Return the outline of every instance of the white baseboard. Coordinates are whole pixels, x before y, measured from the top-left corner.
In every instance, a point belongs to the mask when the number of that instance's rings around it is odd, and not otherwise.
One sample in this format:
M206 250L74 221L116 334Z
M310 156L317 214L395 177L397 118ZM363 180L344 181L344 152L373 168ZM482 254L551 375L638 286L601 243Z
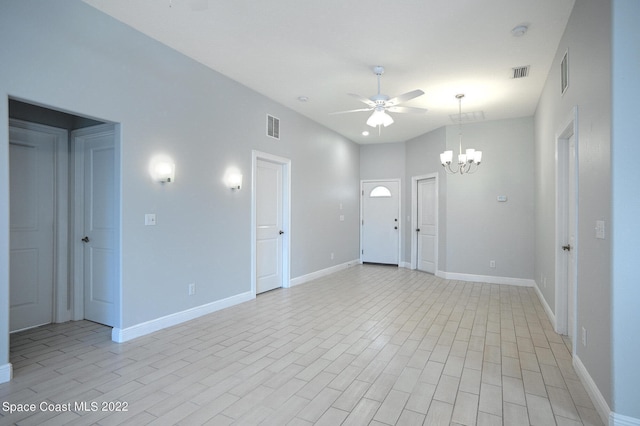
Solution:
M306 283L315 279L320 278L356 265L361 262L358 260L353 260L348 262L347 262L317 271L301 276L294 278L290 280L290 287Z
M548 304L541 291L537 283L535 283L534 288L537 295L544 309L546 314L549 319L554 330L557 330L556 320L555 315Z
M255 295L250 291L220 300L152 320L122 329L113 327L112 332L112 341L122 343L147 334L191 320L220 310L229 307L254 299Z
M409 262L400 262L398 266L399 267L409 269L411 269L411 263Z
M10 363L6 363L8 364L0 365L0 383L2 383L9 382L12 378L12 364Z
M535 281L531 279L516 278L508 277L493 276L458 273L439 271L436 272L436 276L446 279L473 282L480 282L485 283L509 285L529 287L535 287Z
M608 424L611 411L605 399L601 393L582 362L581 361L577 354L573 358L573 367L576 372L595 407L596 410L600 416L604 424Z
M640 426L640 419L619 414L615 413L616 412L611 412L609 419L609 426Z

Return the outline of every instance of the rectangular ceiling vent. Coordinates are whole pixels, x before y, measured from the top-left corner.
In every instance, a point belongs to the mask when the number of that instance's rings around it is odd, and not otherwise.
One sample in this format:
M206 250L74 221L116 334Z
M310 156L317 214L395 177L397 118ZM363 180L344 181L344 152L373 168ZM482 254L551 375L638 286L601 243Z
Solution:
M280 120L277 118L273 116L267 114L267 136L274 138L279 140L280 139L279 134L280 136L279 124Z
M485 119L484 112L482 111L476 111L474 112L468 112L460 114L450 114L449 116L452 122L457 123L461 122L462 123L480 121Z
M523 78L528 77L530 68L530 66L522 66L520 67L512 68L512 78L515 79Z

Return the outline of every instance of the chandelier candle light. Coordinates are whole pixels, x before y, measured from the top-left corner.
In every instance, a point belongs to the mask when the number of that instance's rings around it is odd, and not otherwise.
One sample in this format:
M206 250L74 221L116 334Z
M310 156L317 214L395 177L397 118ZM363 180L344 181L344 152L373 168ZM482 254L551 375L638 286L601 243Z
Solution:
M464 94L455 95L459 102L459 118L458 122L459 132L459 145L458 164L456 168L451 166L453 155L453 151L449 150L440 154L440 158L442 165L447 173L454 174L458 173L463 174L470 174L475 172L481 163L482 155L482 151L477 151L471 148L467 149L463 155L462 148L462 135L461 124L462 120L461 105Z

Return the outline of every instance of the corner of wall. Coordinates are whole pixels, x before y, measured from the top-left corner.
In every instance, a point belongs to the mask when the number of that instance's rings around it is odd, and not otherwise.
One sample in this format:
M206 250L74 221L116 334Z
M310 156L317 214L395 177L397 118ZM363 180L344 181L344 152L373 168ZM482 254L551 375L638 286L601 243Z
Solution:
M12 378L12 364L10 363L6 363L8 364L0 365L0 383L2 383L9 382Z

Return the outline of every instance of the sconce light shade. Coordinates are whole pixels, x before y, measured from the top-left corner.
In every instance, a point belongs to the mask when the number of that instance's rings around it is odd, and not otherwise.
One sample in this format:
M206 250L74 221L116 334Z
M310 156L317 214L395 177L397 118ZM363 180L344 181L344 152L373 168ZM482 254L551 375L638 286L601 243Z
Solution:
M242 185L242 179L243 177L241 173L237 172L232 172L234 173L229 173L227 176L226 182L228 187L233 190L240 190Z
M175 177L175 164L168 162L159 162L155 164L154 171L154 177L156 181L164 183L169 183L174 181Z

